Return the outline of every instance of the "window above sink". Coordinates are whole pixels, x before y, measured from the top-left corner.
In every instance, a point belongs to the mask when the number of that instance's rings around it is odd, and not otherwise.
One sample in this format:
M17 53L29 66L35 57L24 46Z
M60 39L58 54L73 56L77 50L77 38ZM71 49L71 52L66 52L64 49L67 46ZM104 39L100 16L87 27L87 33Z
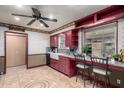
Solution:
M58 48L61 49L65 49L66 48L65 43L65 34L60 34L58 37L59 41L58 39Z

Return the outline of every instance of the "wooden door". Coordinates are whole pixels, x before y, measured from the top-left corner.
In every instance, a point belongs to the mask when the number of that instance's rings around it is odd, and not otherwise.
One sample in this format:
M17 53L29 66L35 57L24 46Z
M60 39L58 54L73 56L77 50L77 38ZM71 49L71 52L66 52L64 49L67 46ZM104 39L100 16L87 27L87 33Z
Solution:
M7 32L6 35L6 65L7 67L11 67L18 66L26 64L27 50L26 51L27 47L26 40L27 37L26 36L28 35L15 33Z

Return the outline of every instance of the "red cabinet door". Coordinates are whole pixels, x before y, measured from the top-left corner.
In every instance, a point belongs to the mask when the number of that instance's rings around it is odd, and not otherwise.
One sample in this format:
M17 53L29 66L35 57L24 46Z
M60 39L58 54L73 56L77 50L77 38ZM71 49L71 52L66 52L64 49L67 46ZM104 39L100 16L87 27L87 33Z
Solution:
M52 36L50 36L50 46L52 46Z
M62 72L66 74L67 76L68 74L66 70L68 61L68 58L67 57L63 57L62 55L61 60L61 68Z
M72 59L67 57L60 57L61 60L60 71L64 73L70 77L76 75L76 69L75 64L75 60Z
M51 67L52 67L57 70L69 76L70 77L76 75L76 72L75 61L70 58L66 57L60 56L59 60L57 60L51 59Z
M65 33L65 43L66 47L71 47L71 39L72 31L68 31L66 32Z
M69 75L71 76L75 76L77 71L76 64L75 60L70 59L70 67L69 65L70 69Z
M59 70L60 67L59 60L56 60L55 63L55 69L58 70Z
M50 66L57 70L59 69L59 65L58 67L59 64L57 60L53 59L51 59L51 63Z
M61 59L59 62L59 70L60 72L64 72L63 69L63 61Z
M60 56L59 65L59 71L65 73L65 69L64 71L65 68L65 64L64 66L65 61L62 56Z
M55 35L54 38L54 47L57 47L58 45L58 35Z
M70 63L69 58L65 57L60 57L61 61L60 63L61 63L60 67L60 71L64 73L69 76L70 70Z
M66 62L68 61L64 60L63 61L61 67L62 72L66 74Z
M54 68L55 64L53 59L51 59L50 62L50 66Z
M53 47L57 47L58 45L58 35L53 35L55 36L51 36L50 39L50 46Z
M51 36L50 39L50 46L53 47L54 47L54 36Z
M70 73L70 61L68 60L65 65L66 65L65 70L65 72L69 77Z

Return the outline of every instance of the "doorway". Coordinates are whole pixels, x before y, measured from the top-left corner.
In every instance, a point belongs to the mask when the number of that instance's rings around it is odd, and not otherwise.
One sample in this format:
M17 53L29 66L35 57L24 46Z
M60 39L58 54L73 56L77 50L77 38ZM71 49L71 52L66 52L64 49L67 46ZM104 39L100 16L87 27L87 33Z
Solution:
M13 67L23 65L27 65L28 57L28 35L27 33L23 33L15 32L5 31L5 74L6 72L6 68L9 67Z

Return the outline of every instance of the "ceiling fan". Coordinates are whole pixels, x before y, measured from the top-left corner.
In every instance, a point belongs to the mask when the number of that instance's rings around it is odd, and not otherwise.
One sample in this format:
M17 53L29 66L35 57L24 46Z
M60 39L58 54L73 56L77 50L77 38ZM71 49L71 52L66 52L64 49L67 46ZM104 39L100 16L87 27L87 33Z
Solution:
M26 25L31 25L37 20L41 23L46 27L50 27L42 20L48 21L57 22L57 19L53 19L45 17L42 17L40 11L38 9L34 8L32 8L33 14L32 16L24 15L11 13L13 14L11 15L24 17L34 18Z

